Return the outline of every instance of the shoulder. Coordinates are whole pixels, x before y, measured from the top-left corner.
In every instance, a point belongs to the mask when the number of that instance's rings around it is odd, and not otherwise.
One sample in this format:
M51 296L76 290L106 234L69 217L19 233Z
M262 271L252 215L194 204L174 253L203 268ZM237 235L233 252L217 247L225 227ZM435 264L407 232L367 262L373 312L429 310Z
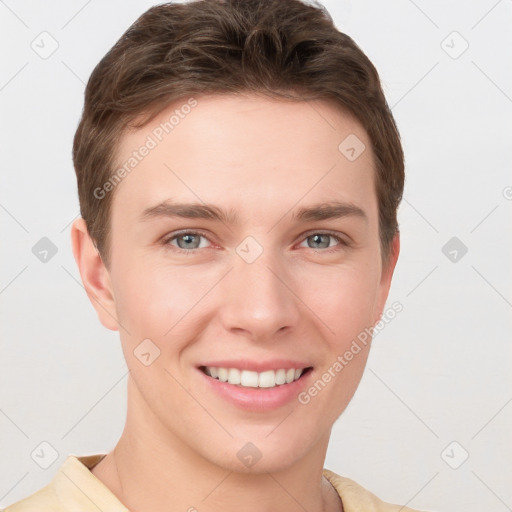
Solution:
M47 485L29 496L26 497L17 502L10 505L4 509L0 509L0 512L42 512L46 511L59 512L65 512L67 509L63 507L63 505L58 498L52 485Z
M68 512L73 509L82 512L96 512L100 510L112 512L129 512L117 498L100 480L96 478L90 470L106 454L94 454L81 456L69 455L48 484L30 495L10 505L4 509L0 509L0 512Z
M341 498L344 508L344 512L421 512L401 505L386 503L368 490L356 482L346 477L343 477L325 468L323 473L336 490Z

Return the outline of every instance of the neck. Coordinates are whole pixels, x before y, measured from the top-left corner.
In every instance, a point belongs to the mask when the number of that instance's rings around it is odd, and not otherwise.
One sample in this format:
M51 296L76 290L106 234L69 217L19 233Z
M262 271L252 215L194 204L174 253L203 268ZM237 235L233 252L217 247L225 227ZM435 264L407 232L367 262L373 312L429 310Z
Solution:
M302 511L319 512L342 512L342 504L336 491L322 474L328 439L328 435L310 452L287 468L272 472L244 473L221 467L204 458L160 425L148 424L148 415L136 414L129 407L125 428L116 446L91 472L108 487L131 512L169 512L172 503L172 511L202 512L207 511L238 512L242 507L245 512L268 512L278 510L282 512Z

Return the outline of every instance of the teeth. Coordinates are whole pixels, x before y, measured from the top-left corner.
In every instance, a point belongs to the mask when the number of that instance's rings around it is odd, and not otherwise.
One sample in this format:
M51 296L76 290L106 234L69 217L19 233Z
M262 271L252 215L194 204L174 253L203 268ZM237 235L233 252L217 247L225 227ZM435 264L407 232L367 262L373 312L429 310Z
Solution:
M242 371L241 374L241 385L245 387L258 387L259 377L258 372L252 371Z
M271 370L268 371L260 372L259 376L258 387L263 388L268 388L273 387L276 385L275 378L275 371Z
M271 388L279 385L288 384L298 379L303 373L305 369L280 369L276 371L270 370L259 373L254 371L240 370L235 368L209 367L205 367L204 372L208 375L221 381L234 385L239 385L243 387L262 388Z
M238 385L241 383L241 374L240 370L234 368L230 368L228 371L228 382L229 384Z
M282 369L279 369L279 370L275 372L275 384L277 385L281 385L286 383L286 370Z
M227 382L228 380L228 369L224 368L218 368L218 379L222 382ZM207 368L208 370L208 367Z

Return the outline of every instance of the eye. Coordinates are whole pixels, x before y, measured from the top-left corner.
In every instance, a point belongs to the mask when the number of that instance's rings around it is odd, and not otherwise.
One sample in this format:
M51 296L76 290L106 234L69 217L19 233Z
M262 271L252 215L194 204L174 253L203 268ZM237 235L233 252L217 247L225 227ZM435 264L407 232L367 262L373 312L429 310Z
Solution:
M349 244L339 236L332 233L323 233L319 232L308 235L300 246L304 247L305 242L309 248L316 249L326 249L337 246L345 246ZM336 243L330 243L334 241Z
M175 251L187 254L193 254L196 249L202 249L210 246L210 242L206 235L200 232L194 231L186 231L179 233L175 233L163 240L162 242L164 246L171 246ZM326 232L316 232L306 236L304 240L299 246L314 249L329 249L322 252L329 252L345 246L350 245L344 239L337 234Z
M163 245L170 245L174 247L181 252L191 252L195 249L199 249L203 248L208 247L209 242L205 235L199 232L189 231L172 235L163 241Z

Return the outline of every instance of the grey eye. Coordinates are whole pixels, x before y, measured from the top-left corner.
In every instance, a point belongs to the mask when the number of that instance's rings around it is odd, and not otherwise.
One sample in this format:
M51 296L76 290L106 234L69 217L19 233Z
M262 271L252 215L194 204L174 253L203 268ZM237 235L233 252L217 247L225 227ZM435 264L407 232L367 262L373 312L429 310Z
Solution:
M194 249L199 248L202 236L194 234L184 234L176 237L175 239L179 248L184 249Z
M315 234L308 237L307 238L308 243L308 247L317 249L320 248L326 248L330 246L330 239L333 238L332 235L324 234Z

